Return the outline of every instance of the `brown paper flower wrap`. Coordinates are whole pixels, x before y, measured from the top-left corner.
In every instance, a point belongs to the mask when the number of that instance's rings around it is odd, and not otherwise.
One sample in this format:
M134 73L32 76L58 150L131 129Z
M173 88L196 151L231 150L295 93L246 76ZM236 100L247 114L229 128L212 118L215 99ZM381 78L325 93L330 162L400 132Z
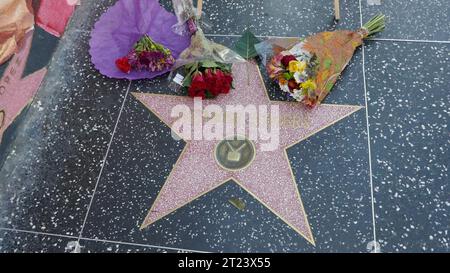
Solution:
M362 45L364 39L383 30L385 25L385 15L377 15L360 29L356 31L340 30L329 32L324 32L313 35L303 39L295 38L274 38L256 45L258 52L263 58L270 78L279 84L280 89L287 93L296 100L308 106L314 106L321 103L330 92L341 74L348 64L353 56L356 49Z

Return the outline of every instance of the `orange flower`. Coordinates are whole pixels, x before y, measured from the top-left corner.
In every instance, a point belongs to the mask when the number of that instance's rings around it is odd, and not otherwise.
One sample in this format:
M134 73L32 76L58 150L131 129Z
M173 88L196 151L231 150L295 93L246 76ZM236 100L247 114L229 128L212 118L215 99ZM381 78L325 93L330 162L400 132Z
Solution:
M282 76L280 76L278 79L280 85L285 85L289 82Z

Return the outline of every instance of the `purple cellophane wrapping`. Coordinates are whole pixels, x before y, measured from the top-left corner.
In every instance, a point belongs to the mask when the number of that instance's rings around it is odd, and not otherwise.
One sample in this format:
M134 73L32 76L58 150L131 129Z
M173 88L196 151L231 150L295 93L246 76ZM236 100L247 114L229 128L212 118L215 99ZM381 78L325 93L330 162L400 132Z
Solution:
M141 71L133 71L128 74L124 73L117 68L115 64L116 59L123 57L128 54L135 44L144 34L148 34L154 41L161 44L171 50L173 56L176 60L181 52L189 46L190 42L190 37L186 36L180 36L172 31L172 26L177 23L177 18L162 7L157 0L119 0L115 5L110 8L101 17L94 27L91 33L90 48L91 59L94 65L102 74L111 78L123 78L131 80L142 79L150 79L159 76L171 70L169 69L157 72Z

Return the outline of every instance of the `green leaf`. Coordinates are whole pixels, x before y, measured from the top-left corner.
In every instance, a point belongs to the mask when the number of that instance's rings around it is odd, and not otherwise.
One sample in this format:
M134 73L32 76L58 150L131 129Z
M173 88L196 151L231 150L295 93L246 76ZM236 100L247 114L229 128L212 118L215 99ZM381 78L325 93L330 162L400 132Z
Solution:
M286 80L290 81L289 80L293 78L293 74L289 72L285 72L284 74L283 72L283 76Z
M375 34L384 30L385 28L385 15L381 14L378 14L369 20L363 27L364 28L369 32L368 35L368 37L369 37ZM367 37L363 37L366 38L368 38Z
M244 210L246 206L245 202L238 198L232 198L228 200L230 201L229 202L238 209L242 211Z
M183 81L182 86L185 87L189 87L191 85L192 81L192 74L187 74L189 75L186 75Z
M204 68L215 68L219 67L219 64L213 61L207 60L201 62L200 66Z
M332 61L332 60L328 58L324 60L323 63L325 69L329 69L331 67Z
M198 63L194 63L196 64L192 65L192 67L190 67L188 74L192 75L194 72L198 70Z
M146 34L140 38L140 40L135 43L134 48L137 53L140 53L144 51L155 51L155 50L163 53L167 55L171 54L171 51L162 45L155 42Z
M235 51L244 58L248 60L249 59L256 57L258 54L255 48L255 44L259 43L260 41L252 32L247 29L244 33L235 44Z
M224 72L231 72L231 65L229 64L223 63L219 63L218 66L218 68Z

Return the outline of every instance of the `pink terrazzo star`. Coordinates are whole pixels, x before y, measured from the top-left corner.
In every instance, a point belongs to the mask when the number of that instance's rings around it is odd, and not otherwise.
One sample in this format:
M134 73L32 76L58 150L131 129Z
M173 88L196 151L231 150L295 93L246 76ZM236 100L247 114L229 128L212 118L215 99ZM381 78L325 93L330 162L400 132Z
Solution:
M233 67L236 89L231 91L229 95L222 95L214 100L204 100L203 107L212 104L223 106L228 105L279 105L280 120L292 120L292 116L302 117L302 120L310 120L309 124L302 123L299 127L280 123L280 143L279 148L273 151L264 151L260 148L263 141L254 140L256 154L254 159L247 168L236 171L228 171L217 164L214 153L215 148L220 141L194 140L186 140L186 146L165 183L143 223L141 228L144 228L174 211L232 179L243 188L312 244L315 244L296 182L287 156L286 149L353 113L361 108L357 106L329 105L324 104L314 109L309 109L297 102L278 102L269 100L265 86L257 66L253 65L240 64ZM170 116L172 108L177 105L188 105L192 111L194 104L193 99L188 97L135 93L133 95L170 127L176 119Z
M31 100L36 93L47 71L45 68L42 69L22 79L22 75L26 65L32 42L33 32L29 32L26 36L19 51L11 60L0 82L0 143L2 138L3 133Z

